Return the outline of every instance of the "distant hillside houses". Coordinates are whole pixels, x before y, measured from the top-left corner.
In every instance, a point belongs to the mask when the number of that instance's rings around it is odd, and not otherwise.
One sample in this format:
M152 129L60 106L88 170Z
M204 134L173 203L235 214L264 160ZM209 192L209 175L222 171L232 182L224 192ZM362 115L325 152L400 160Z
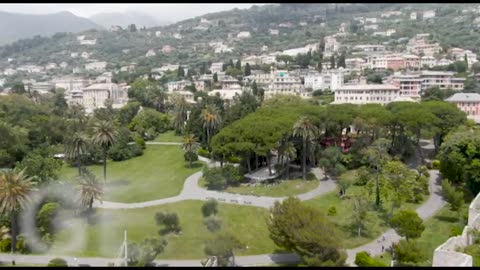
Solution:
M95 45L97 40L95 39L89 40L85 39L81 39L83 40L80 40L80 44L83 45Z
M108 62L102 61L97 61L93 62L85 64L85 70L89 70L102 71L106 69L107 63Z
M156 55L155 50L153 49L149 49L146 54L145 57L151 57Z
M436 14L435 10L426 10L428 11L424 11L423 14L423 19L425 20L430 18L434 18L436 15Z
M318 43L313 43L315 44L309 44L303 47L286 50L281 53L284 55L295 56L299 54L306 54L310 51L314 52L315 51L318 49Z
M250 32L246 31L242 31L244 32L240 32L237 34L237 38L243 39L244 38L250 38L251 36Z

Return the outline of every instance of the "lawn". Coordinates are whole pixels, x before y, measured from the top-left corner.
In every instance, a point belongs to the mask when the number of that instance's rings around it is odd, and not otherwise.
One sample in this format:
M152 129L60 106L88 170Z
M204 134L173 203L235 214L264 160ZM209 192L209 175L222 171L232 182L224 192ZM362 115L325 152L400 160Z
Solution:
M175 196L181 192L185 180L188 176L201 169L201 163L197 162L193 168L188 168L188 162L184 162L183 152L180 146L176 145L148 145L142 156L133 158L129 160L117 162L113 161L108 161L107 166L107 183L108 189L103 199L109 201L129 203L146 201ZM75 178L78 172L76 167L64 166L61 172L61 178L71 180ZM103 165L94 165L87 167L91 170L103 181Z
M313 174L309 174L307 178L309 180L305 181L301 179L287 180L283 180L278 184L271 186L264 185L256 186L244 186L228 187L225 191L230 193L234 193L248 195L252 195L274 197L278 197L291 196L302 194L310 191L318 187L320 183ZM199 185L206 188L206 182L204 178L200 178Z
M164 133L161 133L157 138L152 141L156 142L183 142L183 137L181 136L177 136L175 135L175 131L168 131Z
M428 260L422 266L431 266L432 264L434 250L439 246L444 243L447 239L451 237L451 230L453 226L460 226L463 231L463 226L460 222L458 216L456 212L450 210L448 206L445 206L433 217L424 222L425 229L420 238L417 240ZM379 256L376 258L381 260L390 262L391 258L390 254L385 253L382 260ZM464 206L468 208L468 203Z
M178 213L182 231L182 235L167 235L168 244L165 250L157 259L199 259L204 258L203 247L205 241L215 235L208 231L203 223L201 208L203 202L190 200L176 203L140 209L118 210L98 210L97 214L101 217L97 219L97 224L92 226L79 224L77 228L68 229L59 233L55 247L51 250L51 254L83 256L115 257L123 240L124 230L128 230L128 241L139 242L146 238L159 237L158 231L162 227L155 225L154 214L160 211L174 212ZM277 249L270 237L266 224L266 219L268 215L268 210L251 206L219 204L219 216L222 220L225 229L234 233L249 248L235 254L242 255L249 255L271 253ZM83 249L79 243L70 250L60 243L81 232L80 228L86 228L86 243Z
M337 191L331 192L313 199L304 202L314 207L327 214L329 207L335 207L337 213L333 216L328 217L336 224L340 230L344 248L353 248L367 243L380 236L384 232L391 228L386 224L384 216L385 216L384 211L376 212L378 211L371 211L371 216L368 236L364 236L358 237L356 229L350 227L353 208L352 201L348 197L360 191L362 187L356 186L351 186L346 193L347 198L341 199L339 196ZM401 208L415 209L420 206L422 202L418 204L404 203ZM389 209L389 205L384 205L384 209ZM399 209L394 210L398 211Z

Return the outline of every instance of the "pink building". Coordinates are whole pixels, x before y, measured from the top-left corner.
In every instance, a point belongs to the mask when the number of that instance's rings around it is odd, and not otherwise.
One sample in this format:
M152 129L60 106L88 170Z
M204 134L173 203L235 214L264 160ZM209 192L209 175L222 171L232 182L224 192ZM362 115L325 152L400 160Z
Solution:
M480 123L480 94L474 93L457 93L452 96L446 99L446 101L456 104L459 109L466 113L468 118L474 120L476 123Z
M387 69L392 69L395 71L400 70L398 69L403 69L405 66L405 61L402 57L398 57L394 56L396 57L387 57Z
M420 94L422 86L422 80L419 75L413 74L408 75L403 75L397 74L399 75L394 75L389 82L393 85L397 86L400 90L399 95L401 97L408 97L413 99L414 100L420 100L421 97Z

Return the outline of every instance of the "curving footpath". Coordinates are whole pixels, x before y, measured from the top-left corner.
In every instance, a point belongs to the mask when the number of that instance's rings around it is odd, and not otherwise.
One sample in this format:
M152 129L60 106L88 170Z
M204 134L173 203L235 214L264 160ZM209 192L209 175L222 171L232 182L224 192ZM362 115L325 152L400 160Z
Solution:
M207 190L199 186L198 182L202 175L201 171L193 174L188 177L180 194L176 196L157 200L135 203L122 203L105 201L102 203L95 202L94 206L99 208L110 209L129 209L142 208L177 202L185 200L207 200L210 198L214 198L224 203L239 204L268 208L272 207L276 201L282 201L288 197L273 197L244 195ZM111 258L87 257L79 258L68 256L40 255L24 255L0 254L0 261L10 261L14 259L17 263L46 264L51 258L60 257L66 259L69 265L86 264L97 266L106 266L115 259ZM429 199L416 210L420 217L425 220L431 217L443 207L445 203L441 194L441 176L437 170L430 170L430 176L429 183L430 195ZM346 261L347 265L354 266L355 254L361 251L367 251L373 256L382 255L382 246L386 249L401 238L392 228L373 241L364 245L351 249L346 250L348 257ZM300 257L295 254L261 254L263 255L241 256L235 257L235 262L240 266L247 266L292 263L296 263L300 261ZM325 180L321 180L321 185L312 191L296 196L301 200L308 200L332 191L337 187L336 183L330 179ZM160 266L201 266L200 260L154 260ZM312 171L318 179L324 179L323 172L318 168L313 168ZM220 166L219 162L215 162L203 157L198 157L202 161L207 162L209 166ZM164 143L150 142L146 144L182 144L180 143Z

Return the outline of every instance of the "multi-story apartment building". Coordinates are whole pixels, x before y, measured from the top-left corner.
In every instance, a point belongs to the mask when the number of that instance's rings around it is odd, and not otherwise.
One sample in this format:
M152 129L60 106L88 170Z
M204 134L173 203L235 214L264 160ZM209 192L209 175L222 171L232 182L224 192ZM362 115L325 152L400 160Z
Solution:
M421 96L422 80L419 75L411 74L410 75L394 74L391 78L387 80L388 83L395 86L399 88L399 97L406 97L411 98L414 100L420 100Z
M180 91L182 91L186 86L191 85L191 82L186 80L180 80L182 81L178 81L168 82L167 84L167 88L169 92Z
M476 93L456 93L450 97L445 100L454 104L461 110L466 113L468 118L473 120L477 123L480 123L480 94Z
M455 90L463 90L464 86L465 78L458 78L454 77L454 72L429 71L423 71L420 73L420 77L422 80L422 91L437 86L441 89L445 89L449 88Z
M346 68L350 70L354 70L358 71L362 70L367 66L366 61L362 58L358 58L348 58L345 60Z
M94 109L99 108L103 108L106 100L110 98L113 102L113 108L120 108L128 102L128 95L126 87L122 87L114 83L104 83L102 84L94 84L87 87L83 89L82 105L84 106L87 113L92 113Z
M265 98L269 98L276 94L289 94L301 96L305 91L304 85L302 83L299 77L289 76L288 72L278 72L273 74L272 82L268 86L268 87L265 91Z
M386 84L367 84L363 82L359 84L346 84L342 86L335 91L334 100L333 104L342 104L346 103L357 104L362 104L375 103L384 105L389 103L397 99L399 95L399 89L397 86Z

